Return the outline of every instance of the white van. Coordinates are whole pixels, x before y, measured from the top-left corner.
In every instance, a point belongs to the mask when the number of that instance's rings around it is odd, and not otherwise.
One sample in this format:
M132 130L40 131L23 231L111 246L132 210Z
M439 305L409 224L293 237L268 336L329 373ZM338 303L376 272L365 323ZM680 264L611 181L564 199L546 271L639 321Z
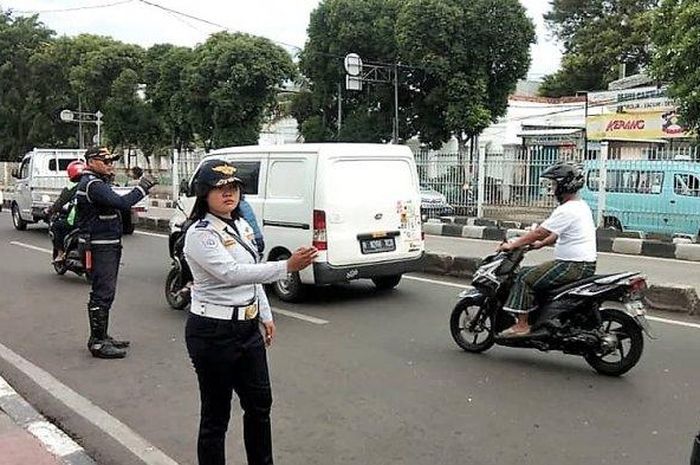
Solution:
M246 182L245 197L254 209L266 243L265 256L266 260L284 260L298 247L313 245L321 251L313 266L276 284L272 287L283 301L299 301L303 296L306 284L323 285L365 278L372 279L377 287L387 289L396 287L403 273L419 270L424 252L424 244L421 227L419 182L413 154L407 146L371 144L340 144L331 143L236 147L216 150L203 160L222 159L231 162L238 170L238 175ZM182 185L180 207L189 214L194 203L190 179ZM181 218L173 218L172 224L180 222Z
M67 167L73 160L84 160L84 150L72 149L40 149L36 148L24 156L18 169L12 173L15 180L15 196L11 206L14 227L18 230L25 230L28 224L45 220L43 210L54 203L64 188L69 186L70 182L67 176ZM124 232L128 234L132 233L136 217L147 210L147 200L143 199L133 207L131 215L124 215ZM112 189L122 196L133 189L119 186Z

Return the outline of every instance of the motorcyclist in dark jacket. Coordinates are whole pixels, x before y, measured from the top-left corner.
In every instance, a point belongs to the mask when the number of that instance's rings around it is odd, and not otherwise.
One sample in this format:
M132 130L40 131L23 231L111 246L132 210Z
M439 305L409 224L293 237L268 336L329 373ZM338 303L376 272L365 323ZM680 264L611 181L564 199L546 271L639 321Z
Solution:
M53 205L44 211L46 219L50 221L50 233L54 249L58 252L53 262L59 262L65 260L64 242L66 235L73 229L74 225L73 219L71 213L76 195L79 181L85 168L84 162L80 160L75 160L68 165L67 172L70 181L75 184L71 187L64 188Z

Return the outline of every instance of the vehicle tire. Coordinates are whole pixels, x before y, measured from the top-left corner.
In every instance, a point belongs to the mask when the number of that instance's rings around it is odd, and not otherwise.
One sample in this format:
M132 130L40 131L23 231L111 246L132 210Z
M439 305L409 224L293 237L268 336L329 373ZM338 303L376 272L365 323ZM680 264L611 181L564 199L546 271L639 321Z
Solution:
M123 235L131 235L134 233L135 227L133 220L131 216L131 212L124 212L122 219L122 231Z
M182 289L182 279L180 271L176 268L171 268L166 278L165 285L165 294L166 300L171 308L177 310L182 310L190 304L190 294L178 294L178 291Z
M403 275L399 274L397 275L383 276L379 277L371 278L375 286L380 290L389 290L395 288L399 283Z
M302 283L298 272L293 272L288 274L286 279L280 280L275 282L270 286L279 299L285 302L295 303L300 302L306 297L307 291L307 287ZM287 260L290 256L290 255L286 253L279 256L274 260L278 261Z
M55 272L59 275L63 275L67 272L67 268L65 260L63 261L58 263L56 262L52 262ZM55 259L58 254L56 249L53 249L52 255L52 259L55 260Z
M618 345L615 351L603 355L598 353L591 353L585 356L587 363L599 373L608 376L620 376L632 369L639 361L643 352L644 340L642 331L633 318L621 311L612 309L601 309L602 323L600 327L605 333L616 337ZM628 340L629 346L624 345Z
M481 306L475 302L465 301L460 301L453 310L450 319L450 331L454 340L460 348L467 352L474 353L480 353L486 351L494 345L495 339L495 322L494 315L484 315L482 312L482 321L476 324L473 331L468 328L469 322L470 324L481 308Z
M607 217L604 217L604 227L607 229L621 232L623 229L621 223L618 218L609 216L605 216Z
M13 224L16 230L21 231L26 230L28 223L22 219L17 204L12 204L12 214Z

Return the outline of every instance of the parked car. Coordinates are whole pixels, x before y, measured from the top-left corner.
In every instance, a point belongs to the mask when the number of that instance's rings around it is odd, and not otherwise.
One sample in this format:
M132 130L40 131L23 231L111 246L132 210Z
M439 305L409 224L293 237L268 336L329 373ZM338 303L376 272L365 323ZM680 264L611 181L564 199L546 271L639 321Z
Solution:
M66 171L67 167L72 161L83 158L83 150L57 149L35 149L23 156L19 169L11 173L15 179L15 197L11 205L11 209L14 227L18 230L25 230L28 224L48 220L44 215L44 210L53 204L64 188L70 184ZM132 232L136 217L147 210L147 197L131 208L131 215L123 215L124 223L124 232L128 234ZM131 187L112 187L116 193L123 195L132 190Z
M266 243L265 260L286 260L300 246L314 246L321 252L312 266L273 285L274 292L284 301L301 301L308 286L347 282L356 279L371 279L379 289L389 289L398 285L403 273L420 270L424 250L421 225L419 183L413 154L408 147L395 145L330 143L326 144L294 144L271 146L232 147L217 150L202 160L221 159L230 162L238 169L237 174L245 183L245 198L253 208ZM182 209L170 222L175 225L191 212L194 202L191 177L181 188L181 197L178 201Z
M454 212L454 208L448 203L445 195L430 187L422 185L420 186L421 206L421 214L425 217L429 218L448 215L452 215Z

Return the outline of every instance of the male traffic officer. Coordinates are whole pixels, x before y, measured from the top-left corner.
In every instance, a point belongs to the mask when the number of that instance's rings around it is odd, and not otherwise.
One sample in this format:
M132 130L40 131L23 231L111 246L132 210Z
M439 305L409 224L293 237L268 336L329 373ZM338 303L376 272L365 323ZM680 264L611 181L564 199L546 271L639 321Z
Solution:
M80 231L81 242L90 248L92 257L92 288L89 299L88 310L90 329L88 348L93 357L111 359L125 357L129 341L116 340L108 335L108 326L109 312L115 296L117 278L122 249L121 241L122 231L122 212L128 214L131 207L145 197L157 181L147 176L143 176L136 187L124 196L117 195L108 184L114 173L113 162L120 158L112 154L106 148L94 147L87 150L85 157L87 168L80 179L76 196L77 202L77 225Z

